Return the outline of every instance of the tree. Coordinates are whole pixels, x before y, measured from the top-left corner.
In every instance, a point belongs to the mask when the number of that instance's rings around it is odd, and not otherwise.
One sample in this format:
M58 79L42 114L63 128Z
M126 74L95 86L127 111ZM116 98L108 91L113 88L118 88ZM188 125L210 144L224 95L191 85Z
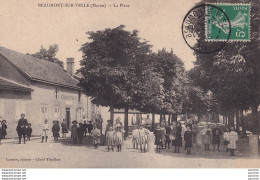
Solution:
M259 1L252 1L246 0L245 2L251 2L251 38L250 42L236 42L228 43L221 51L210 54L202 54L195 52L197 58L196 65L199 70L197 83L198 82L202 88L210 90L215 94L221 110L223 114L228 114L230 120L234 119L234 113L239 114L238 110L245 110L251 108L254 115L254 124L253 133L256 134L259 130L259 124L257 114L257 109L259 105L260 80L259 71L260 67L259 62L259 49L260 45L259 26L260 14L258 13L260 6ZM208 46L215 45L212 41ZM207 0L207 4L211 2L211 0ZM235 0L231 2L238 2Z
M63 61L62 61L55 57L59 49L58 45L56 44L52 45L51 46L50 44L49 49L47 49L42 46L41 47L38 53L37 51L35 54L31 54L32 56L37 58L46 60L51 62L58 63L62 68L64 65Z
M105 30L93 32L87 32L90 42L83 44L80 50L83 52L83 58L81 61L81 67L80 71L83 75L83 77L80 81L80 85L83 89L85 94L92 97L92 102L104 106L110 106L110 112L112 112L114 108L124 108L127 113L129 108L135 108L136 103L134 99L138 90L143 87L139 83L143 73L149 72L147 66L147 57L150 52L151 45L149 45L147 41L142 40L138 35L138 30L128 31L124 30L125 26L121 25L113 29L107 28ZM126 112L125 120L126 136L128 131L128 115ZM111 119L113 122L113 115L111 114Z

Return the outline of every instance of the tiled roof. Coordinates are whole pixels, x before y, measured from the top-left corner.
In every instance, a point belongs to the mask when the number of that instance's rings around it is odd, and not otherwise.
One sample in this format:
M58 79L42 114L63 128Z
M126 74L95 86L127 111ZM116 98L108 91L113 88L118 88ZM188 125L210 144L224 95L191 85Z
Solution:
M54 84L72 88L79 88L78 85L77 87L78 81L67 73L63 68L56 63L51 62L49 61L36 58L29 55L27 55L11 50L5 48L0 46L0 56L1 54L12 63L33 80L38 81Z
M16 83L9 81L10 80L0 78L0 89L14 90L23 91L30 91L28 92L32 91L32 89L26 86Z

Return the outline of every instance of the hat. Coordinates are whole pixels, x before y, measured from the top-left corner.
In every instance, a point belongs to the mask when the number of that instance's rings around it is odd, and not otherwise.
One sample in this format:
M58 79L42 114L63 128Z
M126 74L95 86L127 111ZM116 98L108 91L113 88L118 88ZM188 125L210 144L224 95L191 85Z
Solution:
M2 124L4 121L6 124L6 120L2 120Z
M79 123L75 120L71 122L74 124L75 122L76 124Z

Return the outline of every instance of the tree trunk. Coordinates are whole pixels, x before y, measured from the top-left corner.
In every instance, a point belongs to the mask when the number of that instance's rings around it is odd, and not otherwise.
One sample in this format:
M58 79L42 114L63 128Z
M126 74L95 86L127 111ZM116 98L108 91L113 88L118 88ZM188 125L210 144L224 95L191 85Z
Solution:
M170 119L171 121L171 115L168 115L168 125L169 127L171 123Z
M246 135L246 127L245 120L243 114L243 110L240 110L240 117L241 121L242 133L243 136Z
M114 107L111 103L110 108L110 119L113 126L114 123Z
M234 126L234 113L232 112L230 112L228 116L228 125L230 126Z
M129 130L128 121L128 106L125 107L125 112L124 125L125 135L124 133L125 140L128 135Z
M236 110L236 131L239 132L240 130L240 117L239 112L240 111Z
M160 125L162 122L162 114L160 114Z
M177 114L175 112L172 116L172 123L173 121L177 122Z
M155 114L152 114L152 131L154 131L155 127Z
M253 128L254 126L252 133L255 135L257 135L259 130L258 131L259 128L258 115L257 111L258 107L258 105L254 105L252 106L252 110L253 124L254 125Z

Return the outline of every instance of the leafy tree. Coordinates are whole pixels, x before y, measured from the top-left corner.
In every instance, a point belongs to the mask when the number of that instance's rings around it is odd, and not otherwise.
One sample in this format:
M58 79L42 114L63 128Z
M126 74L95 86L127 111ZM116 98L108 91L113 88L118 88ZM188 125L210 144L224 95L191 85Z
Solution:
M195 52L197 59L196 64L200 72L198 75L198 82L202 88L210 90L216 95L219 104L223 113L229 113L230 119L233 119L235 111L251 108L254 116L254 122L255 126L252 130L255 135L259 130L259 124L257 114L257 109L259 105L260 80L259 69L260 71L259 58L260 39L259 26L260 14L258 13L260 6L259 1L251 1L247 0L243 2L251 3L251 42L236 42L228 43L221 51L210 54L202 54ZM210 4L211 0L207 0ZM214 45L213 41L210 45ZM231 1L234 2L238 2L235 0Z
M52 45L51 46L50 44L49 49L47 49L42 46L41 47L38 53L37 51L35 54L30 54L34 57L42 59L53 62L58 63L62 68L64 65L63 61L62 61L55 57L59 49L58 45L56 44Z
M137 96L138 92L144 85L139 83L143 73L149 72L146 67L147 63L147 57L150 52L151 45L149 45L147 41L142 40L138 35L137 29L131 32L124 30L125 26L122 25L112 29L108 28L102 31L88 32L90 42L83 44L80 50L83 52L83 58L81 62L82 67L80 71L83 75L80 84L83 89L85 94L92 97L92 102L104 106L110 106L111 116L111 120L113 120L113 108L125 108L126 115L125 118L126 135L128 130L128 115L127 113L129 108L135 108L137 103L133 97Z

